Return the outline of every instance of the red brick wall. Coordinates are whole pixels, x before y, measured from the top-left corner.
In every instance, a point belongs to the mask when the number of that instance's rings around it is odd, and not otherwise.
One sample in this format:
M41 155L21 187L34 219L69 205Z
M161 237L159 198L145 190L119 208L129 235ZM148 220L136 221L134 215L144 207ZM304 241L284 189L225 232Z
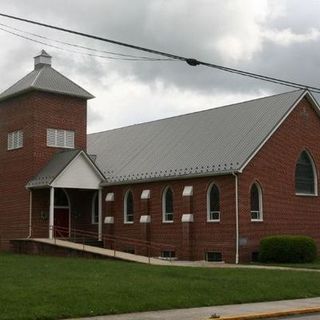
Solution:
M169 181L156 182L143 184L136 184L128 186L115 186L106 188L105 192L114 192L115 196L115 203L104 203L103 216L110 215L114 216L115 223L110 231L110 226L104 225L104 233L111 232L117 236L124 236L144 240L143 235L143 227L140 222L140 216L147 214L144 203L140 198L142 190L147 189L151 189L151 196L149 202L149 213L151 217L150 232L150 241L163 243L176 246L176 254L179 259L190 259L203 260L206 251L215 251L222 252L224 261L232 261L235 249L235 213L234 190L234 176L218 176L213 178L212 177ZM209 185L214 181L219 188L221 193L221 221L217 223L207 222L207 192ZM174 223L162 223L162 193L166 186L170 186L173 192L174 210ZM186 248L182 246L183 235L183 223L181 222L182 214L194 213L194 223L190 223L191 229L191 256L188 256ZM134 199L134 224L124 224L123 201L126 191L130 189L133 193ZM183 187L193 185L192 207L195 209L191 213L187 205L188 199L182 196ZM160 249L153 254L160 255Z
M301 196L295 195L295 166L300 154L304 150L309 150L315 162L318 178L320 166L320 153L319 142L320 124L319 117L306 99L298 105L248 165L239 179L240 217L240 237L247 239L247 245L240 248L240 257L242 261L250 260L252 251L258 251L259 240L266 235L281 234L304 234L315 238L320 249L320 196ZM263 222L250 222L250 185L257 180L262 188L263 198ZM307 119L305 113L307 111Z
M2 239L2 247L7 249L8 245L7 238L25 237L28 235L29 215L29 196L28 192L25 188L26 183L46 164L51 157L53 153L57 152L59 149L46 146L46 131L47 127L72 130L75 130L75 147L78 148L86 149L86 100L67 96L42 92L31 92L0 102L0 177L0 195L1 199L0 204L0 235ZM20 130L23 130L24 136L23 148L7 151L7 136L9 132Z

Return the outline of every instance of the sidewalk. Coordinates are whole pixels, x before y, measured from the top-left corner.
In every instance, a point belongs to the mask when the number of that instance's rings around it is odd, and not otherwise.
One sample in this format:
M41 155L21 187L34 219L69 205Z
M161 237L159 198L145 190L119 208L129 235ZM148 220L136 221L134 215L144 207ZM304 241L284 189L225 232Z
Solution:
M214 314L221 317L246 315L251 314L264 313L312 308L320 308L320 297L318 298L301 299L291 300L286 300L270 302L264 302L243 304L222 306L203 307L199 308L178 309L161 311L157 311L116 315L102 316L87 318L80 318L83 320L203 320L208 319Z

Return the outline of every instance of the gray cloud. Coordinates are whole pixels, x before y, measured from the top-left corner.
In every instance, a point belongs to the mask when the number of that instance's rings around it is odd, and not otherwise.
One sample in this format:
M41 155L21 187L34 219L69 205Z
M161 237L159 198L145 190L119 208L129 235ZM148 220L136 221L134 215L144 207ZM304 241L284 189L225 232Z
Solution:
M56 0L53 4L40 0L19 1L15 0L1 0L0 11L18 15L28 18L114 39L223 65L320 87L318 72L320 65L320 22L318 18L320 2L309 0L303 2L296 0L224 0L153 1L143 0L102 1L98 0ZM187 92L203 101L221 101L221 94L237 97L247 96L252 97L267 93L275 93L291 89L230 74L214 69L199 66L193 68L182 62L143 62L113 61L83 56L51 48L44 48L54 56L54 65L57 69L93 92L99 99L91 103L94 107L89 119L94 123L103 122L102 109L112 101L113 116L114 121L104 120L106 126L119 125L148 118L148 102L153 95L153 105L161 105L161 100L170 106L170 110L178 114L182 109L169 101L168 97L175 99L182 105ZM31 56L35 55L44 46L26 41L0 32L0 39L2 46L0 57L1 78L0 87L3 90L32 68ZM87 39L0 18L0 22L53 38L99 49L139 55L147 54ZM126 109L126 116L116 116L117 112L122 113L124 108L123 96L127 104L135 107ZM154 111L155 117L167 115L165 106ZM132 92L132 88L138 88L145 92L145 100ZM122 88L121 92L114 89L114 81ZM115 96L110 96L108 92L114 92ZM175 96L170 96L173 91L177 92ZM102 101L101 96L110 101Z

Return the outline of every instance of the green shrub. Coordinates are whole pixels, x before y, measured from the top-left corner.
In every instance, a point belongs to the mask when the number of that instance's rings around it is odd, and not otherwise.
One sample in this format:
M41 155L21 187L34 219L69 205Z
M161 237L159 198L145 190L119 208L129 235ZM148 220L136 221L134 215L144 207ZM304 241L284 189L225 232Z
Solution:
M311 262L315 260L317 255L317 249L315 241L311 238L306 236L296 236L286 235L280 236L270 236L265 238L261 240L260 245L259 257L259 261L264 262L298 263Z

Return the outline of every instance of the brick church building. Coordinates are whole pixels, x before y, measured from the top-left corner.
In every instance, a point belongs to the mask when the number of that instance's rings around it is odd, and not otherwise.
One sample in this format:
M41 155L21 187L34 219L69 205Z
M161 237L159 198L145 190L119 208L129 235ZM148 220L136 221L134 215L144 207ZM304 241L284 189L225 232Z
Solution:
M130 240L163 245L151 253L155 256L173 256L182 260L220 260L228 262L250 261L258 252L260 239L265 236L279 234L300 234L312 236L320 246L320 199L318 195L318 180L320 164L320 113L318 104L308 91L299 90L218 108L87 135L87 101L92 95L51 67L51 56L44 51L35 58L35 69L0 95L0 236L2 249L9 249L9 239L26 238L71 238L77 229L93 233L105 246L109 245L106 237L124 238L128 240L120 249L132 252L136 250Z

